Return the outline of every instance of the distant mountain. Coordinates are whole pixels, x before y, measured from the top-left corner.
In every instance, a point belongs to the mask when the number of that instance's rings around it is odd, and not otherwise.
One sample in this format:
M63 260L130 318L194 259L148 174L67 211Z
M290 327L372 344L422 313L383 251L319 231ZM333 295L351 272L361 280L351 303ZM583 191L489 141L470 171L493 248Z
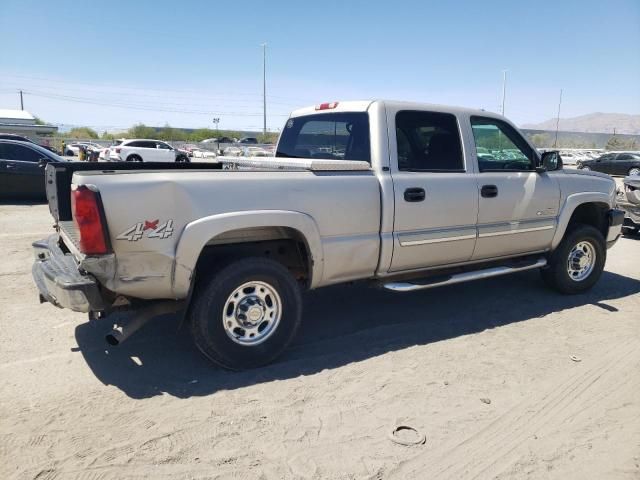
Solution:
M640 135L640 115L636 115L615 113L603 113L598 112L571 118L560 118L559 125L559 130L569 132L608 133L613 135L614 129L616 134L625 134ZM541 123L523 125L522 128L540 130L556 130L556 119L551 119Z

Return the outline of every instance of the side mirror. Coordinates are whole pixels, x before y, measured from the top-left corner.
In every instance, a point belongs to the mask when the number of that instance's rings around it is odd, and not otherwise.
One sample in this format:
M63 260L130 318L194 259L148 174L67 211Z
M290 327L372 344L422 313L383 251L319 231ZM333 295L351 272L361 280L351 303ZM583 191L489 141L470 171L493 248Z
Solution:
M558 151L548 151L543 153L541 159L541 163L536 169L536 171L554 171L562 169L562 162L561 157Z
M41 168L45 168L48 163L49 163L49 159L45 158L40 158L38 162L38 166Z

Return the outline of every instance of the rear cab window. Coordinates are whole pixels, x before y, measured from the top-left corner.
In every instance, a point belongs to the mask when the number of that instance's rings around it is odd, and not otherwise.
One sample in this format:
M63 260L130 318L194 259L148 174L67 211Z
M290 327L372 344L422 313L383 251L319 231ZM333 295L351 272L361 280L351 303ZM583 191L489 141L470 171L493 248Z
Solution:
M290 118L286 123L277 146L276 157L284 157L310 159L322 159L371 161L369 126L369 115L365 112L342 112L340 113L324 113Z

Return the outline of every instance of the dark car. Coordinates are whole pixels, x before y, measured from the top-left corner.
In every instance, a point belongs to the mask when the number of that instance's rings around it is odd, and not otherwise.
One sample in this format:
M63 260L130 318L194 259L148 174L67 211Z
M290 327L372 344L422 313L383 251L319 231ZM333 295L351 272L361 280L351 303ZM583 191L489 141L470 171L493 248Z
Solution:
M618 152L616 153L607 153L593 160L582 161L578 168L586 170L592 170L613 175L619 175L623 176L630 175L640 175L640 152Z
M50 162L66 162L64 159L44 148L33 143L11 140L0 140L0 198L46 198L45 190L44 167Z
M7 133L0 133L0 140L13 140L26 142L36 144L32 140L26 137L20 135Z
M238 143L243 144L256 144L258 143L257 138L253 137L244 137L240 139Z

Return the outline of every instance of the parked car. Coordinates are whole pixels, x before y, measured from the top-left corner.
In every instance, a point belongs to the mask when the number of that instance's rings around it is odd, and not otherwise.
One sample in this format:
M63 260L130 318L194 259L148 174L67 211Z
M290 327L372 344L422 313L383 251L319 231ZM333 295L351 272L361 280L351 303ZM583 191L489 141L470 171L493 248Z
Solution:
M127 170L89 171L86 164L47 169L50 206L57 230L52 236L35 243L34 280L42 300L100 318L129 307L135 314L115 321L119 326L106 337L113 346L123 341L155 314L182 309L196 345L211 361L230 369L251 368L271 362L291 343L302 320L302 291L352 281L366 281L394 292L409 292L539 268L545 283L565 295L586 292L598 281L605 266L606 252L620 237L624 213L616 208L615 180L601 173L564 170L557 152L549 151L540 156L517 128L502 116L484 111L415 103L377 100L361 102L332 102L297 110L288 118L276 148L276 158L238 158L218 160L246 168L219 171L220 165L177 164L159 171L155 165L140 165L133 175ZM491 146L494 159L478 158L474 149Z
M0 198L45 198L44 167L49 163L56 163L67 162L63 158L48 150L31 142L11 140L0 140Z
M264 149L260 147L245 147L242 152L243 155L249 157L265 157L274 156Z
M623 191L619 192L618 201L618 207L625 211L625 216L623 226L623 232L626 234L634 234L636 235L640 233L640 175L625 177L623 181Z
M613 175L640 175L640 152L613 152L602 155L594 160L582 161L578 168L585 170L592 170Z
M193 157L194 158L199 158L197 159L208 158L216 158L217 156L215 152L209 150L197 148L192 149Z
M200 143L206 143L229 144L236 143L236 140L229 137L223 136L224 137L206 139L201 141Z
M88 151L98 151L104 147L96 143L90 142L75 142L65 146L65 150L64 155L69 156L77 156L79 152L81 146L85 148Z
M128 139L120 141L117 145L110 148L109 159L113 161L141 162L145 161L150 162L190 162L187 153L176 149L167 143L159 140L143 139Z
M237 142L240 144L258 144L258 142L257 138L253 137L243 137Z
M36 144L35 142L28 138L20 135L7 133L0 133L0 140L11 140L27 142L29 143Z
M222 152L223 156L233 156L238 157L242 155L243 151L241 148L233 146L225 148Z

